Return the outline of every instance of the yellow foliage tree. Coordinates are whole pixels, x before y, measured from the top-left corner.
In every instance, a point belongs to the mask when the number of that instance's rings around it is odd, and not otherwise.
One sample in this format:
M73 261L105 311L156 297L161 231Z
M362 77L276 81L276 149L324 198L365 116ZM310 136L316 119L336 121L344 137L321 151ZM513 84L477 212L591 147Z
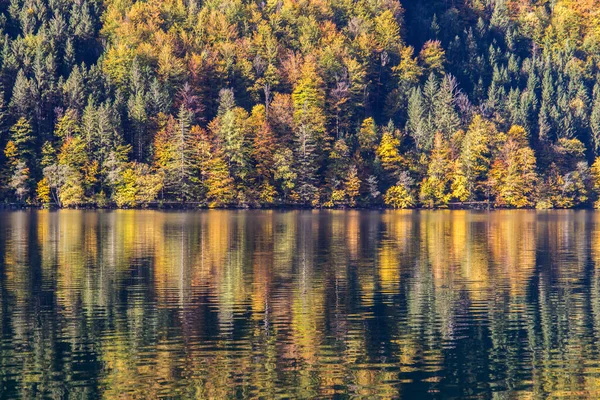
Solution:
M403 209L412 208L416 206L416 201L413 194L403 185L398 184L393 186L388 189L384 197L385 204L390 206L396 209Z
M37 184L37 191L36 189L37 198L38 202L45 205L50 203L50 187L48 183L48 181L44 176Z
M437 133L434 139L434 148L432 152L426 177L423 181L421 187L420 197L425 206L432 208L435 207L445 207L452 197L451 189L452 169L452 163L449 145L443 138L442 133Z

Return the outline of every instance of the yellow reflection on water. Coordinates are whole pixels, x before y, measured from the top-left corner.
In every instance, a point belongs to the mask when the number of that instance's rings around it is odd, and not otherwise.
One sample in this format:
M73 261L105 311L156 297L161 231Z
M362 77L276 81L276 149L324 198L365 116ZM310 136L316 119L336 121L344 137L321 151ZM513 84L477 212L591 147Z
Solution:
M390 398L422 398L434 394L451 397L491 397L495 391L519 398L572 397L595 398L599 394L600 370L600 214L589 212L498 211L493 213L462 211L212 211L192 212L66 210L58 212L5 212L0 215L1 252L0 315L3 349L0 357L1 397L51 397L64 392L83 397L127 398L330 397L337 395Z

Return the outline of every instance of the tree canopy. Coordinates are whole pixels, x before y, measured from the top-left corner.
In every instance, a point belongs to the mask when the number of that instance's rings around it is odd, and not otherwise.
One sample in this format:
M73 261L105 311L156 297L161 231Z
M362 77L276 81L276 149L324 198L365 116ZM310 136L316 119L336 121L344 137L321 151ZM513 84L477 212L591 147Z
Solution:
M598 205L599 181L593 165L600 153L600 14L595 2L563 0L398 1L281 0L261 2L234 0L200 2L173 0L14 0L0 4L0 200L33 204L82 205L133 207L155 202L189 202L212 207L253 207L283 205L342 207L376 206L407 207L445 207L451 202L485 201L500 207L566 208Z

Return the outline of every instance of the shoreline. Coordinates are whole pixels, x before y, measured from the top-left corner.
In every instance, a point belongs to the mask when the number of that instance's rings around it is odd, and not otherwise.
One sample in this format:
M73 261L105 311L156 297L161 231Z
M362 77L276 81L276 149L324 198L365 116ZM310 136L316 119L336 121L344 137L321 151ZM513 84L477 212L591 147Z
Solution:
M481 211L522 210L550 211L551 210L595 210L592 206L585 207L563 208L538 209L534 207L524 208L497 207L490 203L484 202L470 202L468 203L454 203L450 204L446 207L431 208L427 207L418 207L403 209L397 209L381 206L343 207L345 206L333 207L317 207L297 205L275 205L263 207L249 206L233 206L211 207L198 203L158 203L146 204L135 207L100 206L94 205L84 205L76 207L59 207L53 204L49 206L11 203L0 203L0 211L37 210L48 210L52 211L67 210L147 210L180 211L220 210L241 211L297 211L301 210L305 211L314 210L322 211L327 210L350 211L397 211L401 210L424 211L438 210L443 211L458 211L462 210Z

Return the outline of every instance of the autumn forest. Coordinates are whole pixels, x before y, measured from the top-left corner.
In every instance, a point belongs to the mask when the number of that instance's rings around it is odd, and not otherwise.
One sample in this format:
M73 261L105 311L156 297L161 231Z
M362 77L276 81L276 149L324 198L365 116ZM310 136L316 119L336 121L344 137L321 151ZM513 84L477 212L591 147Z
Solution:
M139 207L176 203L207 207L343 207L438 208L480 202L501 208L571 208L600 206L600 5L594 0L180 0L2 0L0 6L0 201L25 205L69 207Z

